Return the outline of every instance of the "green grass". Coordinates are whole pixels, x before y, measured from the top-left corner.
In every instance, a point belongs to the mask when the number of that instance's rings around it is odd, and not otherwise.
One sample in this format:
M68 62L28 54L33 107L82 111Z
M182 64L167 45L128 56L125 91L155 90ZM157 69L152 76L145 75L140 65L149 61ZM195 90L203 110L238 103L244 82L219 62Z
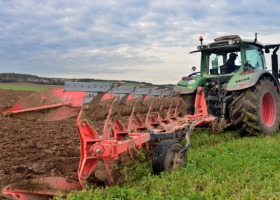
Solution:
M124 185L117 187L108 187L104 189L100 189L84 190L77 193L72 193L67 196L66 200L87 199L187 199L280 199L280 134L264 137L246 137L242 138L235 132L229 132L216 135L201 131L197 131L192 136L192 146L188 154L188 164L185 166L171 173L164 173L159 176L151 175L151 161L135 164L135 166L126 168L123 172L127 173L126 181Z
M42 85L29 85L21 84L23 85L17 84L0 84L0 89L7 89L14 90L31 91L41 91L50 87L51 86L44 85L40 86Z

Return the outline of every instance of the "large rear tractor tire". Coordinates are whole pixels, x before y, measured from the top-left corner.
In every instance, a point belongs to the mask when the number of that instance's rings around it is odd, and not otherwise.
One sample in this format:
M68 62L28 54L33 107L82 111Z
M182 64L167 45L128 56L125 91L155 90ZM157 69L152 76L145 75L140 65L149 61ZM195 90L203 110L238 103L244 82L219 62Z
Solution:
M277 87L271 79L267 78L264 78L259 80L257 84L253 87L242 91L242 92L237 93L231 105L231 117L234 121L234 125L237 127L241 134L246 135L261 135L259 134L267 135L275 133L278 129L279 125L279 95L277 91Z
M166 171L170 172L186 163L186 153L183 153L179 155L179 152L183 149L183 145L179 142L176 140L169 139L163 141L159 143L153 155L152 162L152 167L154 174L159 174L164 171Z

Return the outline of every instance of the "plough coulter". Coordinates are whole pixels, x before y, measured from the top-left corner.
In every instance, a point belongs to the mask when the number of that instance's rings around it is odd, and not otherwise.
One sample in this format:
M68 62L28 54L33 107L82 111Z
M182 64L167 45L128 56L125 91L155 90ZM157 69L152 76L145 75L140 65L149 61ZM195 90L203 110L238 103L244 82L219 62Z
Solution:
M151 151L153 146L152 167L154 173L158 174L163 171L170 171L186 163L186 155L190 146L190 136L197 126L209 127L213 133L218 133L231 126L237 127L240 133L253 135L262 134L266 135L275 133L279 127L279 74L277 53L280 44L263 45L257 41L257 34L254 40L244 40L236 35L217 37L212 44L202 45L203 37L200 38L201 44L196 51L190 53L201 52L200 72L195 72L196 68L192 67L193 73L181 80L172 91L153 88L145 88L141 86L125 86L121 83L97 83L65 82L65 89L49 89L32 95L20 101L11 108L2 113L7 116L30 120L49 121L62 120L71 117L77 116L77 125L80 141L80 161L78 171L78 182L61 177L45 177L24 181L6 186L3 193L22 200L50 197L59 193L65 195L71 190L79 190L89 185L114 185L117 179L113 169L115 165L135 158L139 149ZM264 59L264 52L269 53L272 49L272 72L268 71ZM239 57L239 65L235 65L235 57ZM181 145L181 140L185 138L187 145Z

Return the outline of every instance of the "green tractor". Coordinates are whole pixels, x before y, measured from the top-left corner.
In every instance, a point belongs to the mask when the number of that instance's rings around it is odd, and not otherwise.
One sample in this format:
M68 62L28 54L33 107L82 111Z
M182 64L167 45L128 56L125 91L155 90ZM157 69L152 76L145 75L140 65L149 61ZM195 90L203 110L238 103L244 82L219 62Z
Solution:
M198 87L203 87L208 113L218 118L218 124L216 132L219 132L228 127L233 126L237 127L241 134L254 135L262 134L266 135L275 133L278 129L279 125L279 116L280 110L279 95L280 89L279 85L278 58L276 53L279 48L280 44L268 45L263 45L257 41L257 33L254 40L248 40L242 39L237 35L232 35L216 38L212 44L202 45L203 38L200 37L201 44L196 51L189 52L192 53L201 52L200 72L196 72L196 67L192 68L193 73L179 81L175 88L179 91L186 104L186 114L193 114L195 106L194 105L196 93ZM268 53L273 50L271 57L272 63L272 70L268 70L265 61L264 52Z

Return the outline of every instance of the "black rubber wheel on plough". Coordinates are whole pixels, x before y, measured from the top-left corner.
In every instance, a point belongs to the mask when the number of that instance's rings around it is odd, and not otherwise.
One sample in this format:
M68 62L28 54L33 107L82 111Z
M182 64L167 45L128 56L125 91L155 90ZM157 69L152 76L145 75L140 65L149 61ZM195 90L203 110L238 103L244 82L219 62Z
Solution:
M275 133L278 129L279 125L279 95L277 91L277 87L271 79L267 78L264 78L259 80L257 84L251 88L247 89L242 92L237 93L231 105L231 116L234 120L234 124L238 129L242 135L259 135L261 134L266 135Z
M176 162L175 158L178 154L184 147L183 146L180 142L176 140L169 139L163 141L159 143L153 155L152 161L152 165L153 173L155 174L159 174L164 171L166 171L170 172L177 167L181 166L186 163L186 155L184 152L179 160L181 162L173 163Z

